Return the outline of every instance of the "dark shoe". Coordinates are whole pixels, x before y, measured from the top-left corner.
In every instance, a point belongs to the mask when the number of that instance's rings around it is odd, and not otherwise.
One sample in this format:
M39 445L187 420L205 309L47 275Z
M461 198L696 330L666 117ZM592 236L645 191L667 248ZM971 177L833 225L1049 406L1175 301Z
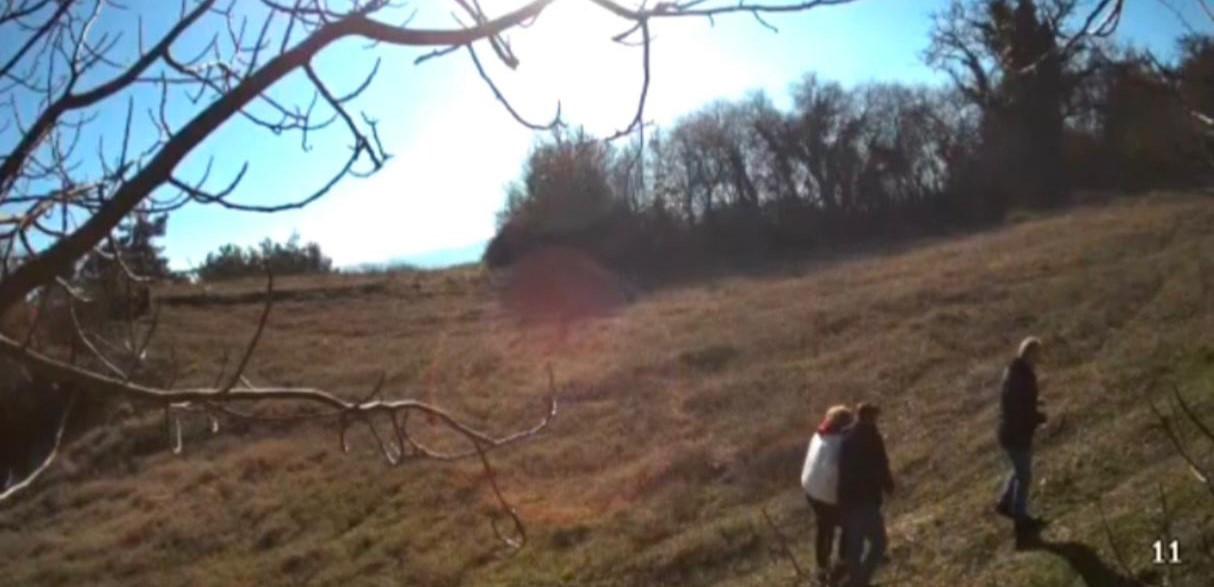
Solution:
M847 572L847 568L845 564L846 563L838 562L832 568L829 573L827 584L833 586L843 585Z
M1032 550L1039 548L1043 545L1040 535L1036 532L1025 532L1017 531L1015 538L1015 550L1019 551Z
M1045 528L1049 524L1044 519L1029 516L1015 517L1015 524L1017 532L1024 532L1035 533Z
M1015 542L1017 550L1025 550L1040 547L1041 543L1040 531L1044 527L1045 523L1039 519L1026 516L1016 519L1015 528Z
M830 580L829 571L825 569L818 569L814 575L815 585L826 587L831 587L834 585Z
M1007 518L1012 518L1014 517L1010 509L1007 504L1000 502L994 506L994 510L997 514Z

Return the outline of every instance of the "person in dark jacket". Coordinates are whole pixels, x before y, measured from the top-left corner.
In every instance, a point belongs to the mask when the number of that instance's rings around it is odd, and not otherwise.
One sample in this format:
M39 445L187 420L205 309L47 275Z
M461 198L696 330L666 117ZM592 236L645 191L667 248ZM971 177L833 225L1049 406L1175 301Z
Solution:
M886 528L881 511L883 495L893 493L894 484L883 440L877 428L878 407L862 403L857 408L857 422L847 429L841 444L839 468L838 499L845 530L848 585L858 587L868 585L884 555L887 544ZM865 553L865 542L869 546Z
M1021 343L1016 357L1005 370L1002 383L998 440L1007 455L1012 467L1012 471L1006 483L1001 497L995 507L996 512L1014 520L1018 540L1040 528L1041 522L1028 513L1028 501L1032 479L1032 444L1036 429L1046 421L1046 416L1039 410L1038 387L1035 369L1041 350L1041 340L1030 336Z

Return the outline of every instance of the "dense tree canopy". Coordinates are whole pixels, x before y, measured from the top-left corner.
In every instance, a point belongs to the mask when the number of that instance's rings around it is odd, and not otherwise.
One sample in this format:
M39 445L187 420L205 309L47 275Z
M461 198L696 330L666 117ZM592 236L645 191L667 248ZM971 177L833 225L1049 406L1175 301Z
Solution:
M535 148L499 217L500 230L484 256L492 267L507 264L536 247L556 244L580 247L619 271L658 277L702 264L822 245L914 234L970 223L998 221L1012 208L1060 206L1074 189L1194 184L1208 179L1214 53L1209 37L1181 38L1178 59L1166 65L1151 55L1119 48L1092 28L1080 35L1086 14L1071 0L957 0L937 16L925 59L951 77L947 87L876 83L847 87L809 73L791 87L791 109L782 112L761 92L737 101L719 101L687 114L668 127L649 130L647 139L622 146L603 144L581 134L558 134Z

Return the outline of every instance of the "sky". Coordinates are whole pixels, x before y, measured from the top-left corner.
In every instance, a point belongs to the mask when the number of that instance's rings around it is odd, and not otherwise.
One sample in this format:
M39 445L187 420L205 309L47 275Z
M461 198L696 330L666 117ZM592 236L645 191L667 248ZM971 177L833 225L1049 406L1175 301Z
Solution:
M430 265L472 261L492 235L507 183L515 179L537 135L515 122L491 94L464 51L413 65L420 50L367 46L363 41L342 41L319 55L313 65L335 95L352 91L380 58L377 78L351 109L377 119L380 139L392 158L371 178L347 178L323 198L302 210L266 215L192 204L172 215L163 243L173 269L189 269L222 244L250 245L267 237L282 241L296 231L304 241L317 241L338 267L400 260ZM713 100L736 98L761 89L780 107L788 105L788 86L808 72L849 85L873 81L944 83L921 59L933 13L947 6L948 0L858 0L853 3L767 17L779 32L770 31L748 15L654 21L647 119L663 126ZM550 119L559 101L564 120L603 136L627 125L633 114L641 84L641 50L610 41L627 24L584 0L557 0L530 27L506 35L521 63L514 72L497 62L484 42L477 52L500 88L523 115L540 122ZM199 178L212 160L211 187L220 188L247 162L248 170L232 200L265 204L299 199L326 182L348 156L351 139L340 123L309 137L310 150L302 151L299 133L274 134L243 120L229 121L186 158L174 174L186 182ZM1212 29L1197 0L1128 0L1119 39L1166 54L1184 27L1176 12L1206 33ZM157 136L147 111L154 113L159 91L142 88L104 103L85 143L98 142L114 154L123 132L128 97L136 107L135 142L149 143ZM453 2L427 0L413 3L419 10L413 27L450 27ZM147 40L154 38L172 22L176 3L147 1L141 16ZM306 106L311 92L305 79L296 74L270 89L275 100ZM165 118L178 128L198 109L181 94L172 94ZM104 13L94 34L133 29L133 13ZM182 39L179 56L206 46L206 37L196 35ZM520 1L483 0L490 14L503 14ZM0 133L0 149L8 149L13 137ZM241 0L240 10L257 5ZM22 114L32 117L32 101Z

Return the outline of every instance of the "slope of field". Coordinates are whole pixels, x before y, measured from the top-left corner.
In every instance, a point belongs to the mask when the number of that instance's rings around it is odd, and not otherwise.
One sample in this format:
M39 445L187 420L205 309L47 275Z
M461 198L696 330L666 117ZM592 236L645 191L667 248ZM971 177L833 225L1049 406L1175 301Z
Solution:
M851 260L781 266L760 274L658 290L615 312L569 329L522 325L503 310L479 271L390 275L327 295L289 295L278 301L250 373L254 383L319 386L360 398L385 370L387 396L428 398L495 432L530 425L544 413L545 364L556 372L561 413L539 438L494 454L502 487L528 525L529 544L511 553L493 540L493 497L475 462L382 464L363 430L354 432L352 454L342 455L335 430L319 425L226 424L214 437L200 420L188 427L183 455L171 455L160 420L148 416L114 424L80 439L32 493L0 511L0 585L406 585L792 585L794 571L760 512L768 510L803 566L810 567L812 522L796 481L808 435L828 404L877 401L900 491L887 506L892 551L883 584L916 585L1115 585L1131 572L1158 584L1206 586L1214 568L1199 552L1214 540L1214 503L1171 450L1145 402L1166 398L1164 383L1176 383L1201 413L1214 423L1214 200L1199 196L1158 195L1079 209L964 238ZM988 511L1005 467L993 440L999 372L1018 340L1031 333L1044 339L1043 398L1052 420L1041 436L1035 497L1039 512L1052 519L1045 550L1014 552L1008 527ZM174 348L184 367L183 382L210 382L226 349L239 353L261 312L255 296L219 305L197 297L164 308L158 356ZM1179 538L1184 566L1152 566L1153 541ZM342 286L344 277L282 287ZM261 287L252 282L225 287L234 296ZM1159 497L1162 488L1173 521L1165 528ZM1211 454L1189 430L1198 459Z

